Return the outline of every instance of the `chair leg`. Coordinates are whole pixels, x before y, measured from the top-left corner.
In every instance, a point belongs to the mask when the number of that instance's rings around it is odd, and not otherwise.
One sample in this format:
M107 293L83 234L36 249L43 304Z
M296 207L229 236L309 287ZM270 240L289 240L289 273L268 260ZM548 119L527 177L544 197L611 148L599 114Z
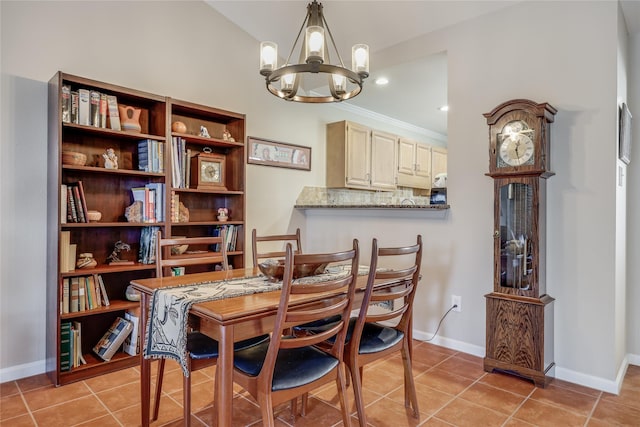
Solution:
M291 398L290 404L291 408L291 416L295 421L295 419L297 412L297 397L296 397L292 399ZM303 412L304 410L304 403L303 405Z
M160 402L162 389L163 378L165 363L165 358L158 360L158 367L156 379L156 386L154 404L154 408L153 412L152 421L156 421L158 418Z
M411 358L408 344L405 340L402 351L402 356L404 369L405 407L411 406L413 410L413 414L414 418L419 418L419 411L417 397L413 375Z
M362 382L363 368L362 367L354 369L351 369L351 374L352 382L356 404L357 412L358 413L359 425L362 427L366 427L367 423L364 408L364 400L362 388Z
M261 413L263 422L263 427L275 427L273 404L272 398L270 394L264 394L258 399L258 403L261 409Z
M337 382L338 391L341 407L343 419L343 423L345 427L351 427L351 419L349 409L349 400L347 394L347 379L345 365L342 361L338 367L338 374L336 382Z
M183 401L184 423L184 427L190 427L191 417L191 375L187 376L183 376ZM189 364L189 371L191 374L191 368Z

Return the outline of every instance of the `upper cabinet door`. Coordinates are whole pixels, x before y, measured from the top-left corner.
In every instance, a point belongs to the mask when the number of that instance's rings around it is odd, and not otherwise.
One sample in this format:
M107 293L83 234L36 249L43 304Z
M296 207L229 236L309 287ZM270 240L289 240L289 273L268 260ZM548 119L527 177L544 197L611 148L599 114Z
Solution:
M373 189L390 190L394 190L396 187L397 153L396 149L398 140L397 136L390 134L374 130L371 134L371 186Z
M423 177L429 183L431 183L431 176L432 148L427 145L418 143L416 146L415 156L416 162L415 175L419 177Z
M416 143L413 141L404 138L400 138L398 142L398 172L409 175L413 175L415 167L415 160L414 156L416 147Z
M369 188L371 177L371 157L372 159L370 132L368 128L352 123L347 123L346 154L347 169L346 184L349 186L353 186L365 188Z

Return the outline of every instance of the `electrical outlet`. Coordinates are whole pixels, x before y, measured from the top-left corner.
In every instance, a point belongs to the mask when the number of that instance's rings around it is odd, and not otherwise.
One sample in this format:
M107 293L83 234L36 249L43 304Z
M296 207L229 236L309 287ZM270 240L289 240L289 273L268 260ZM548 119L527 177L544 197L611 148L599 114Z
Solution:
M453 308L453 311L457 312L461 312L461 308L462 308L461 304L461 300L462 300L461 296L453 295L451 297L451 305L454 306L454 305L457 307Z

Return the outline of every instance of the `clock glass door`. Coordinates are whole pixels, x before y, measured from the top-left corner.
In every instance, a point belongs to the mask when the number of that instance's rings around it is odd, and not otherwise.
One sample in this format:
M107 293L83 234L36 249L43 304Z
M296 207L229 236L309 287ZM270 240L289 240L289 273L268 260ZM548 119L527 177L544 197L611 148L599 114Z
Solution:
M534 231L533 216L533 188L530 184L515 182L510 182L499 187L499 230L499 249L500 257L499 264L495 267L499 269L499 282L501 287L525 291L531 289L533 277L532 272L533 265L532 240Z

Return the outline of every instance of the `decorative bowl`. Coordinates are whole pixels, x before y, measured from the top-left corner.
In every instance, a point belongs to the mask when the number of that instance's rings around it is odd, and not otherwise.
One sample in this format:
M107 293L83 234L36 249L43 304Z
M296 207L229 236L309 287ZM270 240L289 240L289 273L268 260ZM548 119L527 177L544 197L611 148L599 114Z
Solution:
M100 220L102 216L102 214L100 211L94 210L88 210L87 213L88 220L91 222L96 222Z
M280 281L283 279L284 271L284 260L270 259L258 264L258 267L263 274L268 277L270 281ZM327 265L326 263L314 263L312 264L299 264L294 266L293 277L295 279L319 274L323 273Z
M63 164L83 166L86 164L87 158L85 154L79 152L67 151L62 151L62 162Z
M184 254L187 250L189 246L188 244L183 244L185 245L176 245L171 247L171 254L174 255L179 255ZM174 236L171 238L176 239L181 239L187 237L185 236Z
M182 133L186 133L187 131L187 127L184 122L178 121L176 121L172 123L172 131L175 132Z

